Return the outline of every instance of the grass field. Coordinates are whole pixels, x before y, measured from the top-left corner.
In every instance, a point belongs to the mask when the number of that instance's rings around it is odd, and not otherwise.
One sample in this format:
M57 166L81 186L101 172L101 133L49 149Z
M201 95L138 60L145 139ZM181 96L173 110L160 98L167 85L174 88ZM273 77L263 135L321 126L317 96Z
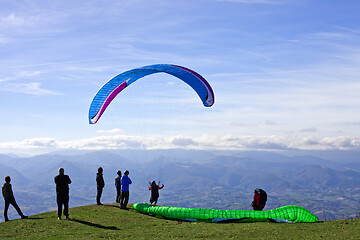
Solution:
M128 211L119 209L118 205L112 204L107 204L102 206L92 205L74 208L70 208L70 220L58 220L55 212L42 213L23 220L14 220L7 222L0 223L0 239L360 239L360 219L332 221L315 223L272 223L268 222L246 223L221 223L187 222L157 218L139 213L132 209Z

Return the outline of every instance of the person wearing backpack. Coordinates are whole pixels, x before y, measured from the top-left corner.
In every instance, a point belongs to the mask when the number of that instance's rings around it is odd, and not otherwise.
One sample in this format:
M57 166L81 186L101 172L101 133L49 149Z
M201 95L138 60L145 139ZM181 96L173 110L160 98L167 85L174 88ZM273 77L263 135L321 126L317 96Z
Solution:
M254 192L254 196L252 204L253 210L255 210L262 211L265 206L267 199L267 193L262 189L256 188Z

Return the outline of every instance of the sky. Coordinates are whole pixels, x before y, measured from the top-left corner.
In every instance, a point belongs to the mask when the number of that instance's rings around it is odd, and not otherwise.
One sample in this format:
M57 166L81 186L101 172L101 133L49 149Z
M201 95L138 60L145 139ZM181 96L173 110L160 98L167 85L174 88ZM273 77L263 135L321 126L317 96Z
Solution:
M186 149L273 150L299 149L310 150L360 150L360 2L356 0L339 1L328 0L178 0L86 1L0 0L0 153L37 154L61 150L150 149L182 148ZM193 90L182 81L169 75L159 73L141 79L122 92L110 105L98 123L94 125L88 124L88 111L94 95L108 80L120 73L134 68L160 63L181 65L200 73L209 83L215 92L215 104L210 108L205 108Z

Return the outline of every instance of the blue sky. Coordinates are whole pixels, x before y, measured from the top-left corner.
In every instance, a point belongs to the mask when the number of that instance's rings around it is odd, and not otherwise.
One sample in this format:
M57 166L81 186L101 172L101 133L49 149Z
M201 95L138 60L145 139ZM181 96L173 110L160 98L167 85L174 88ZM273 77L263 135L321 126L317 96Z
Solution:
M360 149L360 2L356 0L343 1L277 0L227 0L167 1L163 0L147 1L143 0L121 1L8 1L0 0L0 106L2 114L0 122L0 153L34 154L58 150L77 149L111 149L126 148L145 149L172 148L207 149ZM215 105L211 108L204 108L194 92L179 80L164 74L156 74L143 79L125 90L110 106L96 125L88 125L87 115L92 98L103 84L117 74L134 68L159 63L169 63L185 66L198 72L208 80L215 92Z

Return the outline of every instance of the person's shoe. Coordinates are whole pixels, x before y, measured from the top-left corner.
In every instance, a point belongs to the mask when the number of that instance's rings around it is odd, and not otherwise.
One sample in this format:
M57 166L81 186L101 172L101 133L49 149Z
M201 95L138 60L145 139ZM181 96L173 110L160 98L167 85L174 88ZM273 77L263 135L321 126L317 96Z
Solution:
M5 219L5 222L11 221L9 219Z
M66 220L70 220L69 216L66 216Z
M61 217L59 215L58 220L61 220Z
M101 203L97 203L97 205L104 205Z
M23 215L22 214L21 219L25 219L29 217L24 215Z

